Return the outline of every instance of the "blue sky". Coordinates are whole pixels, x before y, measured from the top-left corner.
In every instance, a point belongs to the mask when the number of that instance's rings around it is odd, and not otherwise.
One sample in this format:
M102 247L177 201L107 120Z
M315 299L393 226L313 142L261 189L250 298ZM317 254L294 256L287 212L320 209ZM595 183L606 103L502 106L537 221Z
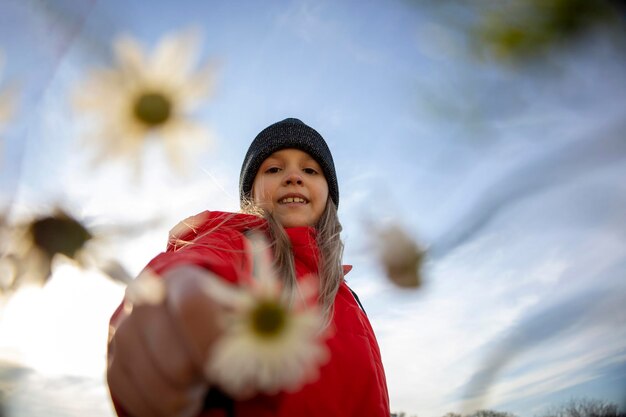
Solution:
M429 417L462 410L467 393L486 395L479 405L532 417L547 405L582 396L604 399L626 406L626 280L626 163L626 58L601 30L537 63L513 68L473 56L459 23L466 23L462 7L414 2L299 1L251 2L31 1L0 3L0 43L5 59L2 83L17 85L22 95L17 112L2 134L3 152L0 168L0 201L16 215L61 203L99 227L156 221L156 225L130 238L112 238L110 253L135 274L165 245L167 230L181 219L202 210L236 210L239 168L250 141L264 126L287 117L298 117L322 133L332 150L339 178L346 262L356 266L347 281L359 294L377 333L388 378L392 410ZM213 146L189 162L189 176L174 174L156 149L149 149L141 182L132 182L130 169L117 161L94 170L88 163L89 143L82 138L67 93L94 67L108 64L112 39L124 32L151 46L164 34L189 28L199 28L203 42L202 57L219 62L215 94L199 111L196 118L213 131ZM371 251L372 227L396 221L430 249L423 290L401 291L386 281ZM99 321L83 325L92 330L105 318L121 293L108 287L108 301L97 303ZM81 336L66 332L66 343L82 346ZM80 374L91 388L100 374ZM97 297L105 292L83 289L83 297ZM73 367L55 373L77 377ZM58 349L71 352L73 348L58 341ZM102 361L100 349L92 357ZM104 402L104 390L95 391Z

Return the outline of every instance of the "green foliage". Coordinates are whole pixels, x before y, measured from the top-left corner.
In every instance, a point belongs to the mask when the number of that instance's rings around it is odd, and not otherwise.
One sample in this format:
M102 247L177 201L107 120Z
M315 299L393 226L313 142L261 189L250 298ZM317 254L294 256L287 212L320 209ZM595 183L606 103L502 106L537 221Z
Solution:
M480 45L479 49L501 59L524 59L542 54L554 47L562 46L575 40L593 28L610 24L625 25L620 15L619 2L608 0L509 0L498 2L497 7L491 7L485 10L484 17L476 29L477 39Z

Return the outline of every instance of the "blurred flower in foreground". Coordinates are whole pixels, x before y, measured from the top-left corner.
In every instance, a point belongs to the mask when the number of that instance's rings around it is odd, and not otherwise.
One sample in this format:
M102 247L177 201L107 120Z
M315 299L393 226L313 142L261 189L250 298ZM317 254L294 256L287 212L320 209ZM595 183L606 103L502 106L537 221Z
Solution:
M409 235L400 227L396 225L392 225L380 230L376 233L377 242L376 243L380 260L384 268L389 279L395 284L404 288L416 288L422 285L422 279L421 270L425 253Z
M481 48L487 49L494 54L496 58L505 59L527 58L533 56L537 56L545 52L550 48L572 42L582 34L595 27L606 26L611 23L621 24L620 30L623 31L623 7L618 1L606 0L593 1L585 0L510 0L503 2L496 2L478 29L478 39L481 43Z
M181 154L184 148L194 150L208 142L208 131L188 117L212 91L215 70L213 65L206 65L200 70L194 71L194 65L197 55L197 38L190 33L166 36L162 39L151 56L146 56L142 45L130 37L121 37L114 44L116 64L113 68L97 70L78 88L74 98L77 109L92 117L93 137L103 152L96 152L96 163L108 158L124 156L135 159L135 168L139 170L141 163L141 154L146 141L151 138L160 138L164 143L168 157L175 168L181 170L186 166Z
M317 304L317 293L313 277L299 284L299 293L291 300L283 291L280 281L272 267L267 250L267 242L254 237L250 249L256 276L237 287L226 283L217 276L206 281L206 292L225 309L222 321L224 333L216 343L204 370L209 380L220 386L225 392L237 398L242 398L257 393L273 394L283 391L293 391L318 377L318 368L328 360L329 353L324 342L325 336L323 316Z
M82 223L61 210L57 209L54 213L34 218L28 222L11 227L4 221L3 235L7 239L3 244L0 260L0 292L15 290L17 286L28 282L43 285L51 275L54 263L60 259L68 260L84 268L96 264L99 254L96 240L92 234Z

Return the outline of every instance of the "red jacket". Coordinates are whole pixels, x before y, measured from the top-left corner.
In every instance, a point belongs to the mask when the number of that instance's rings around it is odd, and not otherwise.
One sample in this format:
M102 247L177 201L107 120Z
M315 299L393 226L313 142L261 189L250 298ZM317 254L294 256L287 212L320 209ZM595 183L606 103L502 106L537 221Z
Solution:
M378 345L370 323L346 283L342 282L336 296L332 323L334 330L327 343L332 358L320 370L320 379L308 384L295 393L285 393L275 396L260 396L246 401L234 403L234 415L242 417L286 416L313 417L386 417L390 415L386 382ZM193 264L208 269L234 284L242 276L250 274L250 266L244 251L244 233L253 229L267 230L264 219L250 215L208 211L195 216L174 229L166 252L160 254L149 263L149 267L159 274L176 265ZM297 278L317 273L319 252L315 239L315 229L311 227L286 228L292 244ZM220 410L204 411L199 417L210 417L224 415Z

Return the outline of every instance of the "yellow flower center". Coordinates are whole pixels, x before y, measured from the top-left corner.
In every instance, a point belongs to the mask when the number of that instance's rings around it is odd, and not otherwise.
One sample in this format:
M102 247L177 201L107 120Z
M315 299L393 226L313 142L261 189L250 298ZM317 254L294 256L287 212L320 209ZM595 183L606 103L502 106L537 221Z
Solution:
M266 338L271 338L280 335L286 324L287 320L287 311L283 306L273 301L262 301L251 311L251 323L252 331L258 336Z
M76 254L92 236L80 223L75 220L64 215L60 215L56 217L47 217L35 220L30 226L30 231L33 242L36 246L51 258L53 256L58 253L62 254L70 258L74 258Z
M140 95L137 99L134 106L134 115L139 121L151 127L156 127L163 124L170 118L172 107L171 100L163 94L154 92L148 92Z

